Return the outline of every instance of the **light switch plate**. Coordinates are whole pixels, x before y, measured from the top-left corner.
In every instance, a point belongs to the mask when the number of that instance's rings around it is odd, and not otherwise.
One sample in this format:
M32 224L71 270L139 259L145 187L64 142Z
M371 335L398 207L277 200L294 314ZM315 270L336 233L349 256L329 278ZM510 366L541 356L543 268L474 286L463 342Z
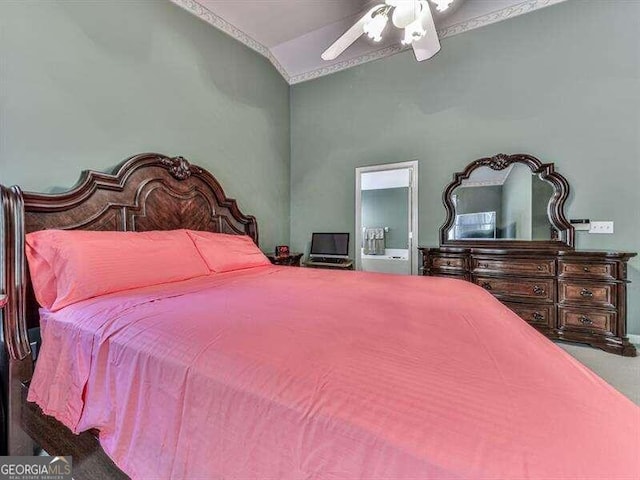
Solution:
M614 221L591 221L589 233L598 234L614 234Z

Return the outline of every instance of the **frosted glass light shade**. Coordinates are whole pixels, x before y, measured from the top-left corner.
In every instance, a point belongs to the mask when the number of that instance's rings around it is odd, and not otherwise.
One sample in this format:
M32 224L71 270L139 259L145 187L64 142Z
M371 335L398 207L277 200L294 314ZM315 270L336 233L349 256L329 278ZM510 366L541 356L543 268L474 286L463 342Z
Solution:
M430 1L436 5L436 9L440 12L442 12L449 8L449 7L453 2L453 0L432 0Z
M422 24L422 18L418 18L404 28L404 37L402 41L402 45L408 45L417 40L421 38L427 33Z
M377 42L381 41L383 32L387 24L388 20L388 15L381 13L376 15L369 21L364 25L364 31L367 35L370 38L374 41Z

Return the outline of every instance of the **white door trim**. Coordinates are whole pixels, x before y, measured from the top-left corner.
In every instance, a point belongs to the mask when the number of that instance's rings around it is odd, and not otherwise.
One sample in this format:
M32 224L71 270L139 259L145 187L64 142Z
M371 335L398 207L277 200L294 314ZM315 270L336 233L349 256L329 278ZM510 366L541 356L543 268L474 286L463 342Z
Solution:
M355 168L355 216L356 220L355 231L355 260L356 270L362 270L360 250L362 243L361 193L361 174L363 173L402 169L407 168L410 172L410 185L409 208L410 213L409 228L409 237L408 241L409 249L409 260L411 267L411 274L416 275L419 273L418 264L419 257L417 248L418 244L418 171L419 165L417 160L403 162L359 167Z

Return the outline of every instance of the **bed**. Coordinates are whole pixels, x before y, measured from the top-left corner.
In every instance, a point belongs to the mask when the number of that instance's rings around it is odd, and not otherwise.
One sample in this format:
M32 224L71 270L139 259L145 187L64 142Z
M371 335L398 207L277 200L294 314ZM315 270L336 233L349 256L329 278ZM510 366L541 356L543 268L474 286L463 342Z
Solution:
M35 442L54 455L74 455L74 478L125 478L422 479L497 478L634 479L640 476L637 442L640 435L640 409L477 286L445 278L393 277L377 274L262 265L102 295L39 314L24 259L24 234L49 228L117 231L190 230L246 235L259 242L256 218L242 214L211 174L181 158L146 153L129 159L112 175L88 172L71 192L52 195L31 194L3 187L3 268L0 287L8 295L2 316L7 365L5 380L8 453L27 455ZM30 334L41 325L43 340L34 375Z

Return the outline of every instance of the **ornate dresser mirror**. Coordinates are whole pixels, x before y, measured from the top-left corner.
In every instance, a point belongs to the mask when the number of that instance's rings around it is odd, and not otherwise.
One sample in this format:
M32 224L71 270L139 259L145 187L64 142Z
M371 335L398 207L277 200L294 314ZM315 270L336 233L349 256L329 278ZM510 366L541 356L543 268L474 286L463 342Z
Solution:
M498 246L510 245L525 248L574 248L574 229L565 217L564 206L569 193L569 185L566 179L555 171L553 164L544 164L536 158L529 155L498 155L494 157L480 159L473 162L462 172L455 174L453 182L444 190L443 197L447 218L440 230L441 245Z
M465 280L484 288L531 325L549 338L589 344L607 351L627 356L635 356L636 350L626 337L627 262L636 253L611 251L582 251L574 249L575 231L565 216L564 209L570 188L566 179L555 171L554 165L525 154L508 155L501 154L471 162L465 170L454 174L452 182L444 189L443 200L447 218L440 230L440 247L421 247L423 275Z

